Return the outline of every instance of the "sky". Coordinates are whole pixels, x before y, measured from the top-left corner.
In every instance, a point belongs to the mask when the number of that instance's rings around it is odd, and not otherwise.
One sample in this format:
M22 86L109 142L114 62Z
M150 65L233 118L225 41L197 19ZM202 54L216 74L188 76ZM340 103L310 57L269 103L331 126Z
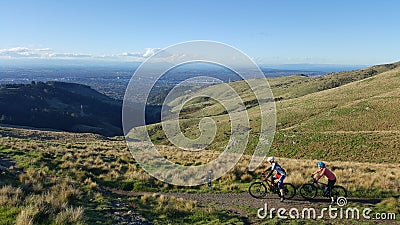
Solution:
M160 49L185 41L196 40L210 40L225 43L241 50L259 64L331 64L370 65L400 61L400 26L398 12L400 8L400 0L351 0L320 1L314 0L301 1L297 0L273 1L158 1L100 0L96 1L66 0L1 0L0 5L0 60L10 62L14 60L61 59L142 61Z

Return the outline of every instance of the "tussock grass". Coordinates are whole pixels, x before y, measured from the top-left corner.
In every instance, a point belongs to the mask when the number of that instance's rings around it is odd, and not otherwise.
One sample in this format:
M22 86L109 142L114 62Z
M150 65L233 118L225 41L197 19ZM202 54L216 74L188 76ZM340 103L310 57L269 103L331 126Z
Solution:
M83 209L82 207L72 208L74 207L70 207L66 208L57 214L55 219L55 223L58 224L77 224L81 223L81 218L82 220L84 210Z
M18 215L16 219L16 225L33 225L34 223L35 216L37 215L39 210L38 209L31 206L32 207L28 207L22 210L21 211Z
M16 160L23 160L36 154L41 160L38 166L26 170L25 174L20 174L21 187L26 188L37 194L48 188L43 183L55 182L48 179L53 169L60 175L68 179L80 181L90 189L95 190L99 184L125 190L171 190L171 186L155 180L136 164L132 156L123 141L99 141L92 143L76 143L72 146L67 148L58 141L44 143L32 141L28 142L16 138L0 139L3 146L14 145L14 149L18 149L20 144L28 150L17 150ZM301 149L296 153L296 148L292 147L286 150L272 149L270 153L278 156L282 164L288 171L287 181L298 185L309 181L309 176L316 168L315 163L319 160L326 161L338 177L338 183L342 185L361 196L369 190L376 190L389 191L393 193L399 192L400 164L391 162L390 164L383 161L379 162L380 158L389 157L382 152L377 158L379 163L354 162L352 157L343 160L344 150L343 155L337 154L331 155L314 150L308 152ZM207 163L221 155L219 151L208 150L196 152L179 150L171 146L162 146L158 145L157 150L168 159L179 164L197 165ZM248 171L247 167L250 156L244 155L237 165L217 182L213 191L235 189L234 185L230 184L251 182L259 176L264 165L253 172ZM277 136L276 141L281 141L280 146L308 146L314 143L325 143L318 139L314 140L315 135L310 137L297 133L291 133L286 131L285 135ZM65 191L64 201L73 201L79 196L79 192L75 192L72 187L65 185L58 188ZM67 162L72 165L67 168L59 168ZM283 157L291 153L296 159ZM42 188L34 188L35 184L42 184ZM358 154L362 157L373 157L366 154ZM306 138L311 138L307 145L304 144ZM327 138L326 143L332 144L332 140ZM82 160L69 161L70 157ZM30 146L40 146L34 151ZM46 148L49 146L59 146L56 148ZM3 152L11 152L4 148ZM330 134L320 134L325 137ZM95 163L96 159L102 163ZM201 188L197 191L206 191ZM293 145L293 140L298 144ZM330 152L335 153L334 148ZM46 162L46 166L40 165Z
M277 159L282 166L287 170L288 174L286 181L298 185L309 182L311 173L312 173L317 169L316 165L318 161L325 161L329 168L331 168L338 178L338 184L345 186L346 188L359 196L362 196L364 191L369 189L373 190L378 189L384 191L388 191L392 193L400 193L400 187L399 183L400 173L400 163L373 163L342 161L327 161L322 157L318 159L295 159L278 157ZM244 155L237 165L219 180L224 184L223 190L233 190L234 188L230 186L230 182L249 182L257 178L261 175L261 171L269 167L269 164L265 162L256 171L252 172L248 171L247 166L251 156ZM219 154L219 152L208 151L202 158L204 162L211 159L206 159L207 155L214 157L214 154ZM185 158L181 158L180 160L191 160L197 156L188 154ZM164 152L167 156L168 154L175 155L175 152L171 151ZM324 181L324 177L321 181Z
M3 186L0 190L0 206L4 206L8 207L17 206L21 201L22 196L23 198L23 192L21 188L19 187L13 187L10 185L5 185L7 186Z
M47 161L45 157L52 157L40 148L30 148L29 145L38 146L40 143L22 141L17 143L14 140L7 143L14 143L13 149L5 149L0 154L4 155L4 153L11 155L15 154L15 158L18 164L19 160L24 161L25 157L31 158L34 157L36 163L32 164L22 173L15 172L14 179L18 181L19 187L15 187L10 185L5 185L0 187L0 207L7 207L14 212L17 208L17 212L12 220L16 224L49 224L54 221L58 214L65 211L69 212L80 212L80 216L76 213L71 215L67 220L60 224L75 224L83 222L83 208L75 207L82 195L82 191L77 187L80 185L70 179L57 177L51 169L54 166L51 161ZM28 148L23 150L17 150L21 143L22 148ZM26 153L26 156L24 157L21 153Z
M400 193L400 188L398 178L400 175L400 164L385 164L365 163L334 161L332 162L326 162L327 166L332 169L335 174L337 175L338 183L350 190L377 188L383 190L391 191L395 193ZM316 164L318 160L304 160L284 159L280 159L280 163L288 170L288 176L287 181L299 184L309 180L309 175L317 169Z
M53 220L57 224L77 224L83 222L83 213L84 211L82 207L74 207L70 205L77 199L81 193L78 189L72 187L70 184L60 183L61 184L56 184L49 189L39 194L34 194L33 190L17 188L9 186L3 186L0 190L0 200L1 206L8 206L6 207L16 206L20 208L20 211L15 219L15 224L38 224L47 223ZM62 216L63 220L59 221Z

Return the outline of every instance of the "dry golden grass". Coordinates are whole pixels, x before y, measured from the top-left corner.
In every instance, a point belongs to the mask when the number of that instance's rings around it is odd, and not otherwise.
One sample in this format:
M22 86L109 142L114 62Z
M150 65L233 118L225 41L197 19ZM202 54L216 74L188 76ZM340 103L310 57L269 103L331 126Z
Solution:
M148 202L149 197L150 198L156 198L156 201L158 205L158 209L164 211L183 211L190 212L194 210L198 202L194 201L172 196L161 195L163 194L159 195L145 196L146 201L143 200L143 198L142 198L142 202Z
M37 215L39 211L38 209L33 207L33 205L22 210L18 215L16 219L16 225L33 225L34 223L34 219L36 215Z
M0 190L0 206L5 206L10 207L18 205L21 201L22 196L23 198L23 193L21 188L17 187L13 187L10 185L5 185L7 186L3 186Z
M0 145L28 152L39 152L46 155L50 154L58 158L60 168L65 168L65 172L75 179L80 181L91 189L96 189L99 183L93 181L92 177L102 180L111 180L117 182L124 180L150 182L151 178L147 173L136 164L124 141L120 140L97 140L93 142L76 142L72 145L66 145L64 141L56 140L48 140L44 142L32 140L28 141L14 138L0 138ZM338 177L338 183L343 185L350 190L377 188L399 193L400 163L377 163L355 162L334 160L326 162ZM198 165L207 163L215 159L220 155L219 151L206 150L197 152L185 151L169 146L158 145L157 149L167 158L175 163L189 165ZM280 156L279 161L288 172L287 181L298 185L309 181L309 176L315 169L317 160L307 159L292 159ZM247 167L250 159L250 155L244 155L236 166L220 179L221 189L233 190L237 187L231 183L242 182L249 182L255 179L267 165L260 167L254 172L250 172ZM41 166L41 170L28 169L25 174L20 174L20 180L24 186L28 187L38 193L42 192L40 184L49 180L47 175L50 165L41 165L44 162L38 161ZM65 191L62 202L77 198L81 193L75 192L72 186L60 184L59 189ZM172 188L158 181L152 181L157 186L164 189ZM318 159L325 162L325 156Z
M141 196L141 202L145 204L147 203L152 196L151 194L143 194L145 195Z
M50 222L63 215L65 219L63 223L56 223L59 224L76 224L82 222L83 218L83 208L78 207L78 208L72 206L76 201L82 197L82 191L76 187L76 183L68 179L53 176L48 174L49 168L43 166L43 170L30 168L18 176L21 183L20 187L14 187L10 185L5 185L0 188L0 206L15 207L20 210L19 214L15 217L15 224L34 224L41 223L45 220Z
M400 192L400 163L368 163L344 161L325 161L328 167L331 168L338 178L338 183L344 186L350 190L377 188L384 190L396 192ZM303 159L277 158L280 164L287 170L288 174L286 181L298 185L309 182L311 173L312 173L317 169L316 162L325 160L321 159L317 160ZM247 169L250 158L250 156L244 155L237 165L225 175L221 179L233 181L241 180L247 182L254 178ZM220 153L218 152L207 151L201 158L201 163L209 162L217 155ZM269 167L269 164L265 163L255 171L255 175L261 175L262 170ZM198 155L188 154L179 159L182 160L195 160ZM164 154L168 156L173 157L180 163L174 151L165 151ZM226 190L232 190L234 187L226 187ZM324 182L324 178L320 180ZM196 153L201 155L201 152ZM209 158L206 156L212 156Z
M75 207L69 206L72 202L79 198L81 194L81 191L66 182L60 182L62 180L59 180L60 184L56 184L47 191L40 194L28 194L25 198L23 202L23 207L21 211L17 217L17 224L31 224L37 220L43 220L43 218L53 218L59 224L75 224L79 222L83 219L83 207Z
M56 224L77 224L82 219L84 210L83 209L82 207L78 207L74 208L72 207L70 207L66 208L57 214L55 220Z
M400 192L399 178L400 176L400 164L386 164L366 163L350 162L335 161L331 162L326 162L327 166L333 170L336 175L338 180L338 184L340 184L351 190L359 188L363 188L367 189L372 188L377 188L390 191ZM309 175L317 169L316 164L318 160L298 160L281 158L279 161L282 166L286 168L289 174L287 180L288 182L292 182L296 184L300 184L309 180Z
M94 189L97 188L97 183L93 181L92 180L90 177L88 178L86 178L84 182L84 184L88 186L90 189Z

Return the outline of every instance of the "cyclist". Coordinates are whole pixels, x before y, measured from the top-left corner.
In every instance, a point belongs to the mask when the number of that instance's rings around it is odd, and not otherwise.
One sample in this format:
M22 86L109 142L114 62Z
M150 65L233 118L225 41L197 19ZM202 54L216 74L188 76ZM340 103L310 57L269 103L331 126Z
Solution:
M321 162L317 162L318 170L311 174L313 178L315 174L319 174L317 178L314 180L318 181L322 176L326 176L328 178L327 193L331 199L332 200L331 204L333 204L335 203L334 199L332 195L332 189L334 185L336 182L336 176L331 170L326 167L325 163Z
M286 173L284 169L276 162L274 157L270 157L266 160L271 164L271 167L266 170L262 171L263 175L264 174L268 171L269 171L269 174L268 174L266 179L268 179L272 174L275 169L276 173L272 178L272 180L274 180L278 179L278 183L277 184L280 190L280 201L283 202L284 198L284 192L282 187L283 183L284 178L285 180L286 174Z

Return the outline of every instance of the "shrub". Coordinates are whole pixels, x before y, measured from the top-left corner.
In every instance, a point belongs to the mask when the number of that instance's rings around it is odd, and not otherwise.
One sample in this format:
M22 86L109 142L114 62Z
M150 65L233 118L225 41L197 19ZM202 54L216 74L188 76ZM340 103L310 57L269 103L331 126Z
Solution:
M243 174L241 177L241 181L246 182L250 182L253 178L250 174Z

